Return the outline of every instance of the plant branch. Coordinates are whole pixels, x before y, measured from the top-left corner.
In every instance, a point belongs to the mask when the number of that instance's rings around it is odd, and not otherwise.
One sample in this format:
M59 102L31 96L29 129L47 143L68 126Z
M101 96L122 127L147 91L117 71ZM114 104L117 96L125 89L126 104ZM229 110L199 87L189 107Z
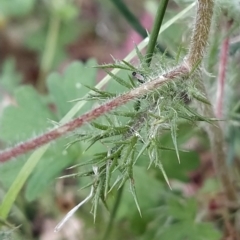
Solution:
M70 132L71 132L80 127L84 124L93 120L111 111L116 108L121 106L130 101L140 97L156 89L163 84L170 81L188 74L188 69L184 65L180 65L171 71L151 81L147 82L132 90L115 98L112 100L94 109L79 117L72 120L67 123L53 129L46 133L35 138L19 144L15 146L0 153L0 162L4 162L12 158L28 152L46 144L63 136Z
M209 32L210 32L211 22L212 17L213 13L214 1L212 0L198 0L198 6L196 19L191 40L191 44L186 62L190 69L192 69L199 64L202 60L204 56L205 49L207 45ZM231 177L229 173L228 168L226 161L225 148L225 144L223 134L218 122L213 125L210 124L206 125L206 129L208 136L210 140L213 159L213 163L216 172L223 187L229 201L236 201L236 194L235 190L232 185ZM215 117L214 112L212 107L206 104L199 104L199 110L202 110L202 114L207 117ZM199 88L203 94L207 95L205 87L202 78L199 82Z

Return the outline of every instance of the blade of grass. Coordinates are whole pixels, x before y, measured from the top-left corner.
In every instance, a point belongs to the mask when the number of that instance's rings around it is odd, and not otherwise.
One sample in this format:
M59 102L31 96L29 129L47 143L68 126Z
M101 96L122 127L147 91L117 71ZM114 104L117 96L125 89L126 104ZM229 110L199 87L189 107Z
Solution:
M37 164L39 160L47 149L49 144L47 144L36 151L32 154L19 173L14 182L11 186L4 198L2 203L0 207L0 215L3 220L7 220L6 219L13 204L19 192L23 185L24 184L34 168Z
M6 219L18 194L35 167L40 160L43 155L47 150L50 144L46 144L33 152L26 162L14 181L11 186L4 198L0 207L0 215L4 221ZM173 18L166 22L161 28L160 33L164 31L174 23L181 18L197 4L194 2L178 14ZM80 109L85 105L86 101L82 101L75 104L69 112L64 116L60 122L60 124L66 123L73 118ZM111 78L108 74L107 76L103 78L101 82L100 82L94 87L99 88L104 86ZM149 41L149 37L147 37L138 45L138 49L141 50L146 47ZM135 50L132 50L124 60L126 61L130 61L136 56ZM116 75L121 69L115 69L111 72ZM94 93L91 90L90 93Z

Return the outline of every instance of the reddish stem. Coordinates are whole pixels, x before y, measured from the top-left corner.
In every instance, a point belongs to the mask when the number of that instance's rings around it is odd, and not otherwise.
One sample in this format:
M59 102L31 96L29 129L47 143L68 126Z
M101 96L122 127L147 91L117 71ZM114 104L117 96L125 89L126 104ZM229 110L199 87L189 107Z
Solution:
M216 111L216 117L218 118L222 118L223 114L222 115L223 109L224 89L226 74L228 57L229 47L229 36L226 36L221 45L220 60L219 65L219 69L217 87L217 94ZM225 27L224 28L224 34L227 34L232 24L232 21L228 21Z

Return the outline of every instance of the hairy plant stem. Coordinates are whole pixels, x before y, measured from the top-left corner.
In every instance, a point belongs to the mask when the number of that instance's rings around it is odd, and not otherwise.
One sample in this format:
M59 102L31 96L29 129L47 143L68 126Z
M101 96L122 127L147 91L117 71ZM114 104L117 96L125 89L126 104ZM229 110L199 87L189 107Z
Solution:
M93 120L111 111L116 108L121 106L130 101L140 97L156 89L163 84L172 80L176 79L176 77L180 77L188 73L187 69L184 65L180 65L180 66L154 80L147 82L136 88L126 93L121 95L106 103L98 107L79 117L72 120L67 123L60 126L42 135L35 138L19 144L12 148L6 150L0 153L0 162L5 162L11 158L16 157L22 154L35 149L52 141L68 133L73 131L78 128L84 124Z
M202 60L204 56L205 51L208 41L209 34L211 26L211 24L213 13L214 1L212 0L198 0L198 5L196 18L194 27L191 39L191 43L189 51L187 58L187 62L189 66L190 69L192 69L198 65Z
M191 69L198 65L202 60L204 56L205 49L207 45L209 32L210 32L211 22L212 17L213 13L214 1L212 0L198 0L198 7L195 25L192 36L191 41L191 45L189 51L188 56L186 61L190 69ZM236 201L236 193L233 187L230 175L228 169L226 161L225 148L225 144L222 131L218 123L214 125L207 125L206 130L210 140L213 159L213 163L216 172L223 186L225 192L229 201ZM203 115L207 117L215 117L214 112L212 107L205 104L202 107ZM206 90L202 80L201 80L199 89L207 96Z

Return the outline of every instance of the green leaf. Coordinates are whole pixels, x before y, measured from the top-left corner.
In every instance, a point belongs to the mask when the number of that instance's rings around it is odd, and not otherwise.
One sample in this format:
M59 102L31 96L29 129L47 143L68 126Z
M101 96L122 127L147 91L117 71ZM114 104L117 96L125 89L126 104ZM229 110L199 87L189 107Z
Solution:
M154 240L161 239L182 240L186 239L203 240L207 240L205 239L212 240L216 240L221 239L221 234L210 225L212 224L206 224L208 223L202 224L197 224L193 222L187 221L182 221L184 222L179 222L175 224L160 228L159 232L155 238L154 239Z
M58 117L56 118L44 100L32 87L28 86L21 87L16 90L15 95L16 106L10 106L5 109L0 120L0 138L6 142L11 142L22 141L41 133L45 132L48 127L54 127L49 123L48 119L52 119L56 120L68 111L71 106L72 105L65 101L86 93L86 89L82 88L76 90L76 84L84 81L90 83L95 81L95 75L96 71L93 69L84 67L84 65L80 63L72 63L65 72L63 77L57 74L52 82L49 79L52 88L50 89L49 93L57 107L62 110ZM73 163L81 153L81 148L75 149L78 145L74 145L65 151L66 140L62 140L54 143L44 156L40 163L34 162L33 169L37 163L36 168L28 182L26 189L26 196L28 200L33 200L59 175L62 170ZM0 180L5 187L9 187L13 182L15 177L20 171L24 163L24 160L18 159L18 161L11 161L0 165ZM29 175L33 170L27 169ZM88 64L93 64L93 61L89 61ZM22 179L26 177L26 174L20 178ZM84 72L84 76L80 75ZM82 79L78 76L83 76Z
M66 150L64 147L66 143L66 140L61 140L56 143L50 148L36 167L36 169L28 181L25 194L27 200L32 201L41 195L42 191L49 187L52 183L61 174L62 170L70 166L77 158L80 152L79 146L74 145Z
M192 95L193 97L199 101L200 101L206 104L211 105L211 104L207 98L199 93L197 93L193 92Z
M21 157L20 159L19 157L17 161L10 161L3 163L5 164L0 164L0 181L4 188L7 189L9 188L19 172L21 168L24 164L26 161L24 157Z
M48 2L51 4L50 6L53 13L54 14L55 14L64 22L70 21L77 17L80 13L79 14L80 8L75 5L72 1L62 1L60 5L59 3L52 1Z
M198 237L199 240L204 240L206 239L211 240L215 240L222 239L222 234L218 230L214 228L213 224L209 223L200 223L195 225L196 227L196 232L195 236L199 236Z
M121 85L129 89L133 89L132 88L131 84L127 82L121 78L116 76L117 75L112 74L111 72L106 70L106 71L108 74L109 75L113 78L112 79L119 83Z
M128 66L130 70L131 68L131 71L135 71L138 70L135 66L128 62L124 60L122 60L122 64L123 63L127 66Z
M14 95L17 106L10 106L4 109L4 111L0 120L0 139L6 142L17 142L25 140L38 134L42 133L49 127L51 127L51 124L49 124L48 119L55 119L53 114L50 111L48 107L41 98L38 94L32 87L28 86L22 86L16 90Z
M195 199L183 199L180 197L176 197L168 199L167 203L168 207L169 216L171 216L175 219L177 219L181 221L185 220L192 221L193 221L193 223L197 213L197 203Z
M181 163L180 164L177 162L176 153L172 151L162 151L161 154L161 161L167 174L169 179L177 179L183 181L188 181L189 179L189 175L188 173L192 170L196 169L199 165L199 157L197 153L193 152L189 152L185 153L186 152L180 152L179 154L181 159ZM161 178L163 177L159 174L157 175Z
M153 208L153 207L158 205L159 196L157 193L163 191L163 184L155 178L150 174L146 172L146 168L145 167L141 167L135 166L134 169L134 179L137 179L134 184L135 184L136 191L138 195L139 202L139 206L140 206L143 213L143 219L144 217L144 211L146 211L146 209ZM137 214L138 216L138 221L139 219L139 214L134 200L131 193L130 194L128 189L125 189L124 192L122 202L119 208L118 214L118 218L131 218ZM131 211L128 210L131 209ZM157 192L156 191L157 188Z
M66 48L65 46L77 39L76 38L81 30L82 25L78 25L77 29L75 25L73 19L68 21L62 22L59 31L58 36L55 53L52 66L57 68L64 60L67 56L66 52ZM32 33L27 35L26 37L25 44L27 48L32 50L37 51L40 56L44 53L43 49L45 49L46 41L46 40L48 36L48 27L49 21L45 21L45 25L40 25L32 30Z
M52 183L61 172L62 170L71 165L76 159L79 152L79 146L72 147L67 150L66 151L64 147L66 143L66 140L62 140L52 145L52 146L46 153L42 159L42 161L37 164L36 169L32 174L27 184L25 195L28 201L31 201L37 198L41 193L44 190ZM0 180L4 187L7 188L11 185L17 175L25 162L25 157L21 157L16 161L9 161L5 163L0 165Z
M13 94L14 90L18 85L20 83L21 79L22 78L20 74L16 72L15 60L12 58L8 58L10 59L5 60L2 67L0 77L0 85L3 90L3 91L7 91L8 93Z
M10 16L18 17L23 16L29 13L33 8L35 1L36 0L1 0L0 3L0 14L5 16L6 17L12 17Z
M114 75L116 80L116 78L119 79L128 79L128 75L126 71L122 71L116 74L111 73L111 76L109 76L112 80L112 81L110 81L106 87L107 91L114 93L117 93L118 94L123 92L126 91L126 86L120 85L119 84L117 81L114 81L113 82L112 76ZM129 81L129 87L132 87L130 83ZM128 83L127 81L126 83ZM119 109L121 109L120 107Z
M107 69L111 69L109 68L124 70L128 71L132 71L133 69L133 67L125 64L117 63L111 63L109 64L104 64L96 66L94 66L94 68Z
M59 118L63 116L68 112L70 108L75 104L69 101L85 96L84 95L89 91L83 86L84 84L92 86L95 84L96 74L96 70L90 67L95 64L95 60L89 60L86 65L80 62L75 62L70 65L61 77L58 73L54 73L49 76L47 80L47 84L49 91L49 93L54 101L57 107L58 116ZM84 112L90 108L92 103L87 103L81 110L79 114Z
M181 163L179 164L176 154L176 152L172 151L160 151L160 153L161 161L167 174L169 179L177 179L183 181L188 181L189 179L189 172L195 169L199 166L200 161L199 160L199 155L195 152L192 151L186 152L179 151L179 158L181 159ZM178 133L178 144L181 145L185 144L194 133L190 128L190 124L182 124L177 128L179 128ZM161 137L157 143L160 146L166 146L171 147L173 144L172 140L171 133L168 132ZM158 177L162 179L162 174L158 173Z

